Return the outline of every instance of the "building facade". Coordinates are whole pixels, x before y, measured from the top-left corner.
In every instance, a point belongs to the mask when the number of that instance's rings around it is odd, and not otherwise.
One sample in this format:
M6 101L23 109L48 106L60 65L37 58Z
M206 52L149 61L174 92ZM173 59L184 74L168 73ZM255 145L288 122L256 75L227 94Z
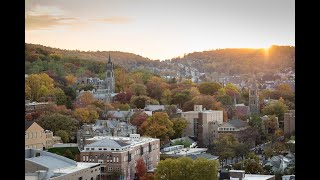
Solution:
M187 121L187 126L183 133L183 136L192 136L197 138L199 143L199 145L209 145L216 138L218 138L218 128L223 122L223 111L209 110L204 110L202 109L202 105L194 105L194 111L183 112L181 113L181 117L185 118Z
M249 106L251 114L260 114L260 110L259 97L259 90L256 84L256 82L254 82L252 86L249 89Z
M119 174L119 179L133 179L135 174L136 161L141 158L144 160L147 170L153 170L157 165L160 160L160 140L153 138L142 137L138 134L131 134L130 137L121 137L101 136L97 136L93 138L86 140L86 144L83 149L80 153L80 158L81 162L92 162L101 164L101 174L102 178L107 178L111 176L115 173Z
M290 135L295 133L295 110L289 110L289 112L284 114L284 134L286 135Z
M25 148L44 149L46 149L52 147L54 143L53 140L53 132L48 130L45 130L35 122L31 121L25 121Z

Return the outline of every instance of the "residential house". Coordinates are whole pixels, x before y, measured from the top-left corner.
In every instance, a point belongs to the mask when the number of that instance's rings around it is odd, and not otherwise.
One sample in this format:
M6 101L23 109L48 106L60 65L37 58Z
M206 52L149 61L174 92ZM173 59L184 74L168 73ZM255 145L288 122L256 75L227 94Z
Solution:
M52 147L54 142L53 141L53 132L48 130L45 130L35 122L33 121L25 121L25 148L44 149L46 149Z

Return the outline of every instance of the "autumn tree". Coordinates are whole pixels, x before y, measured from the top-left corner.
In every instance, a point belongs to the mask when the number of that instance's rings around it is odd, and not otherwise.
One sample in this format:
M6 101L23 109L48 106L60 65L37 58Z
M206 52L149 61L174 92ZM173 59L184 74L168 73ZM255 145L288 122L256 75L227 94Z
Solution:
M201 94L198 88L196 87L191 87L189 92L191 99L195 97L200 95Z
M198 88L201 94L208 95L213 95L222 87L221 84L220 84L216 82L204 82L200 84L199 83Z
M135 162L137 163L136 166L136 172L135 176L139 178L139 180L144 180L146 175L146 168L145 163L143 159L144 158L140 158Z
M141 111L137 111L131 116L130 121L130 123L133 125L137 126L138 133L139 131L140 133L140 128L143 122L144 122L148 119L148 115L145 113Z
M77 79L74 75L70 74L69 73L66 77L65 75L65 79L68 86L70 86L76 83Z
M186 102L191 100L191 97L188 90L183 90L183 91L175 93L173 96L172 101L173 104L177 104L179 107L183 107L184 103L186 103Z
M248 158L234 165L234 169L239 170L245 170L246 173L253 174L261 174L263 173L263 169L259 162L259 157L252 153L249 153Z
M81 108L76 108L74 112L74 117L78 120L83 123L88 123L93 122L97 119L99 118L99 114L98 113L95 109L91 107L92 108L85 108L79 107Z
M172 127L174 131L174 136L173 134L172 139L179 138L180 138L183 132L183 131L187 126L187 120L185 118L179 117L180 118L175 118L171 119L172 123L173 123L173 127Z
M132 93L130 92L120 92L122 93L118 93L115 97L114 95L114 101L117 101L123 104L128 103L130 103L130 100L132 96Z
M84 106L86 106L90 104L95 101L94 97L93 97L92 93L88 92L83 92L79 97L79 102Z
M147 95L147 88L144 84L134 83L130 86L130 88L133 93L133 95L139 96L142 95Z
M29 95L31 101L38 101L40 97L44 97L49 95L53 93L54 87L54 80L44 73L40 73L42 74L32 74L27 77L25 83L26 88L25 91L28 97Z
M197 179L202 180L217 180L217 170L218 168L217 161L213 160L209 160L202 158L198 158L195 160L190 159L192 158L186 157L183 157L175 159L168 158L159 162L155 175L155 179L158 180L174 180L178 179L191 180Z
M69 135L66 131L62 130L58 130L55 134L55 136L57 136L61 137L61 139L63 143L68 143L69 141Z
M141 130L142 134L148 136L156 138L160 138L160 140L162 143L162 144L167 140L173 135L174 135L173 124L170 120L168 115L166 114L168 113L160 112L156 112L144 122L143 123L141 126Z
M147 104L150 102L151 98L147 96L134 96L136 95L132 96L130 102L132 107L143 109L146 105Z
M168 89L166 89L162 94L161 100L162 104L170 105L172 100L172 94L170 90Z
M262 109L262 113L265 115L276 115L278 117L279 121L283 121L284 117L284 113L287 112L288 109L287 106L284 104L285 103L279 100L278 102L272 103L269 104Z
M155 99L159 101L161 100L162 94L166 88L167 90L169 86L163 79L162 79L158 77L154 76L149 79L147 85L147 90L148 94L150 97Z
M234 96L239 97L240 95L240 89L239 91L238 87L231 83L228 83L224 88L225 91L227 95L231 97L232 99Z
M36 121L39 125L45 129L47 129L53 131L54 135L58 130L63 130L67 132L70 135L77 130L78 125L77 121L73 119L66 115L64 115L57 113L52 113L54 114L40 116Z

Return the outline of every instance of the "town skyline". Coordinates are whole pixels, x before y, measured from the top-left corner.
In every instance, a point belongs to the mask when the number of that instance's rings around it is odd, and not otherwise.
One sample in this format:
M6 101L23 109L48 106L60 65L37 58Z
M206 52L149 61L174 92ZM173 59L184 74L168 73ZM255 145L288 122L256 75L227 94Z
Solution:
M134 53L155 60L162 60L182 56L186 53L228 48L267 48L272 45L287 46L295 46L294 28L295 6L294 1L266 1L262 2L246 1L239 2L226 1L222 2L212 1L193 2L187 1L182 4L177 1L167 2L154 2L140 1L134 2L124 1L120 2L112 1L96 1L95 3L83 1L53 1L31 1L26 1L26 12L25 16L26 22L26 43L40 44L46 46L63 49L87 51L118 51Z

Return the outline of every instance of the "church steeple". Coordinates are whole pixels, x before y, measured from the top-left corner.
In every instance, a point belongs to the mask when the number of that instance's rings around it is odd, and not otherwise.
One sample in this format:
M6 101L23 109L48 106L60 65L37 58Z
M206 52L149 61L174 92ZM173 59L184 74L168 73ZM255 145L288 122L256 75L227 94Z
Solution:
M108 63L112 63L110 56L110 52L109 54Z

